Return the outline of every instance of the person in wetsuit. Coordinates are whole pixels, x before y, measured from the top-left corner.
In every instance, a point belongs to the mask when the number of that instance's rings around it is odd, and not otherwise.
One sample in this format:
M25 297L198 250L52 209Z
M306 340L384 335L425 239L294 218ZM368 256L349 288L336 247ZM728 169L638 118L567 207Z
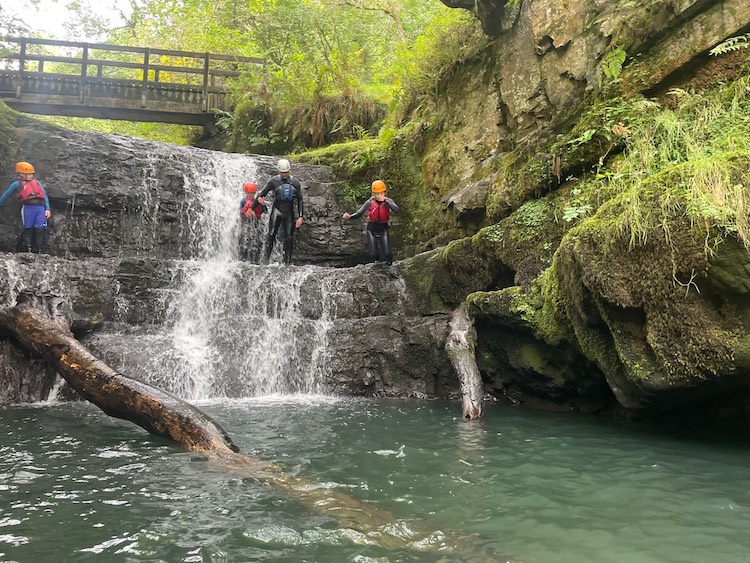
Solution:
M372 183L372 196L354 214L344 213L343 220L355 219L367 213L367 219L366 236L369 256L374 261L378 261L378 244L385 262L390 265L393 261L392 253L390 248L388 232L390 213L399 213L400 209L391 198L386 197L386 185L382 180L377 180Z
M293 249L293 231L302 227L304 210L301 183L291 174L290 162L286 159L282 159L277 162L279 174L270 178L263 189L256 193L255 199L263 197L272 192L273 197L273 204L270 217L266 249L266 262L270 257L278 232L281 228L284 239L284 264L291 264ZM295 217L295 199L297 203L297 212Z
M239 252L241 260L248 260L254 263L258 263L262 253L263 238L260 232L262 214L268 210L264 198L255 199L255 195L257 191L257 185L253 182L248 182L243 185L243 190L245 195L240 201L240 234L239 241L240 245Z
M51 207L44 186L34 177L35 171L34 166L27 162L18 162L15 167L18 177L0 197L0 206L15 192L17 200L22 204L21 213L23 225L23 238L27 252L39 253L44 250L48 226L47 219L51 217Z

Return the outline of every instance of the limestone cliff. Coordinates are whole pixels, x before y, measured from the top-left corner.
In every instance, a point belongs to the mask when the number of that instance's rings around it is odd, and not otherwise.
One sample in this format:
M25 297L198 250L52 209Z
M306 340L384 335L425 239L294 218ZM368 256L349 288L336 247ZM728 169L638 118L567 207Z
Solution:
M723 58L708 55L716 43L750 29L750 3L743 0L615 2L593 0L496 2L480 0L476 3L445 3L473 11L493 38L486 50L448 72L434 94L412 114L399 150L423 171L420 188L408 201L439 212L424 213L410 234L426 248L456 238L447 247L410 260L411 288L423 294L425 307L454 306L466 300L474 307L479 328L479 358L487 386L510 401L595 409L612 408L611 397L626 410L659 413L686 406L733 405L747 401L750 382L747 348L750 332L748 235L750 104L748 94L750 53L739 51ZM420 144L408 142L413 130L420 129Z

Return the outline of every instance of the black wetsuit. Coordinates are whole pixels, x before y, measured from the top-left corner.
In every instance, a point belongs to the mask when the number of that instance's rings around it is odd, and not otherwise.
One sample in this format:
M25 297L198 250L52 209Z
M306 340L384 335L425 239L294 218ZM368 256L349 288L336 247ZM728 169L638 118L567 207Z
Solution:
M372 197L361 206L359 210L350 216L351 220L359 217L366 213L368 214L368 219L366 231L366 236L368 248L368 252L372 260L377 261L378 257L377 245L379 241L384 260L390 265L393 260L389 243L388 228L388 222L377 221L370 220L370 215L369 211L372 205L385 206L392 213L398 213L400 210L393 200L386 197L383 202L379 202ZM375 217L380 217L380 213L375 213Z
M285 181L280 175L272 176L261 191L257 193L257 197L265 197L269 192L273 192L273 205L270 218L266 250L266 261L270 258L278 231L282 227L284 239L284 264L290 264L293 250L293 238L294 224L297 217L303 217L304 208L301 184L295 177L290 174ZM297 203L297 216L295 216L294 205L295 199Z

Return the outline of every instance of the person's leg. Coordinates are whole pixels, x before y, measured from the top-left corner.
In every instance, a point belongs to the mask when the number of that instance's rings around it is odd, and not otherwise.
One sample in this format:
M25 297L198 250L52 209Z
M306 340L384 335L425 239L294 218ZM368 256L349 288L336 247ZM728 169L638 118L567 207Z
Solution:
M35 236L34 229L29 229L23 228L23 236L25 247L25 251L30 253L33 251Z
M366 232L366 237L368 249L368 253L372 261L377 261L378 256L377 253L377 249L376 236L373 232L368 229Z
M45 213L45 208L41 204L36 206L32 206L33 210L33 224L34 234L33 238L32 251L39 254L43 249L46 240L47 220Z
M38 253L44 242L44 234L46 234L46 223L45 210L44 206L23 205L21 209L21 213L23 225L23 230L24 240L27 252L33 252Z
M385 261L390 265L393 261L393 259L390 247L389 242L388 228L386 227L380 235L380 241L381 247Z
M284 263L289 264L291 263L293 248L293 236L294 222L292 216L286 217L286 215L283 219L284 225L283 224L284 234Z
M269 225L266 249L266 263L269 260L272 253L275 240L280 226L281 217L277 210L274 209L270 218Z
M256 219L252 219L248 231L248 237L246 251L247 249L247 259L253 263L257 264L261 258L263 240L260 227L261 227L260 221Z
M43 253L45 249L47 229L45 228L35 228L35 241L36 243L34 252L39 253Z
M246 223L244 219L240 221L240 227L238 243L238 249L239 259L243 261L248 259L248 250L247 243L248 231Z
M21 206L22 233L24 246L24 251L30 253L32 250L33 230L32 226L27 228L27 224L31 225L32 223L29 216L27 220L27 215L31 216L28 210L28 206Z

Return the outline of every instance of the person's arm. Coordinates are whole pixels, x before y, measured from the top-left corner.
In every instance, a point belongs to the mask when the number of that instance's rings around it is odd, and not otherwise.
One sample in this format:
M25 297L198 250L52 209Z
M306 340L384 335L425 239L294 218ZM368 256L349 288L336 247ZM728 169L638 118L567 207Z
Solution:
M248 218L251 212L254 202L252 198L247 197L242 200L243 205L240 211L241 218Z
M41 188L44 195L45 208L47 212L50 212L45 216L49 217L51 213L51 208L47 194L46 190L41 181L37 180L38 183Z
M10 196L13 192L17 190L19 186L19 182L17 182L19 181L13 182L10 186L0 198L0 205L2 205Z
M298 216L298 222L301 226L301 222L299 220L303 218L304 214L304 207L302 190L301 185L297 180L295 184L297 199Z
M267 211L267 207L265 203L265 201L260 201L260 197L258 200L253 200L252 204L251 209L253 212L257 213L256 209L259 208L263 211L260 212L263 213Z
M391 198L386 197L385 202L390 211L396 214L400 212L400 209Z
M255 197L254 195L254 200L258 200L260 197L264 197L275 187L274 178L275 177L271 177L267 182L263 189L259 192L256 192Z
M360 217L368 210L371 205L373 201L372 197L363 203L359 210L352 214L345 214L344 219L355 219ZM348 217L345 216L348 215Z

